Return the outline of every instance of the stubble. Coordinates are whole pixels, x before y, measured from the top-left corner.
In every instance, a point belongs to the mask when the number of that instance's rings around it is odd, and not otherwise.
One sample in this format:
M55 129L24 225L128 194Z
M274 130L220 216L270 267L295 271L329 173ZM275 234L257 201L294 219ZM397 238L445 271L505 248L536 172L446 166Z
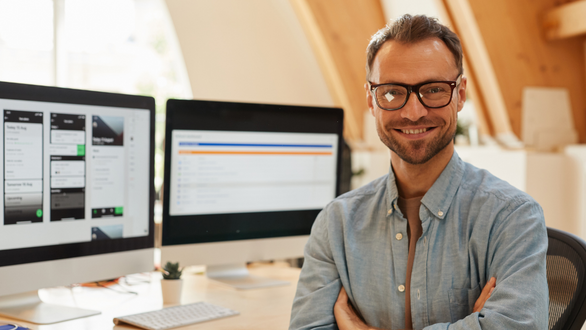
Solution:
M438 130L446 125L445 120L440 123L435 123L427 119L422 118L416 122L412 122L407 119L402 119L404 121L389 123L387 131L377 123L376 128L381 141L391 150L398 155L401 159L410 164L417 165L426 163L441 151L448 146L455 136L456 132L456 124L452 127L432 141L428 142L421 140L400 142L389 134L385 134L388 132L390 133L393 127L424 126L436 126Z

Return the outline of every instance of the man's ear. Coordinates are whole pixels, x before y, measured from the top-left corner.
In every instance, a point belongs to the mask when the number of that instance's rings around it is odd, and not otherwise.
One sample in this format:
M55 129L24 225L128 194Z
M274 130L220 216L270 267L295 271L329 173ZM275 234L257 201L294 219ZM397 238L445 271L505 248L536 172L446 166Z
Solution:
M467 78L464 76L462 76L460 84L457 88L458 98L457 111L460 112L463 108L464 104L466 100L466 96Z
M364 86L366 93L366 99L369 110L369 111L371 114L371 115L375 116L373 104L372 99L371 92L369 89L368 83L365 83Z

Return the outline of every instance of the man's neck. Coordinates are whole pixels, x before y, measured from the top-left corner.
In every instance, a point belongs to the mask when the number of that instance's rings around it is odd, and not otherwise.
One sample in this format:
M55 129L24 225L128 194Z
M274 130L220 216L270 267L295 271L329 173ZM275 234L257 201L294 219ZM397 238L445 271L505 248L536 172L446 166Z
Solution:
M391 160L393 171L395 175L399 196L403 198L410 198L422 196L428 191L440 175L450 161L454 151L454 145L451 143L426 163L417 165L410 164L401 159L398 155L391 151Z

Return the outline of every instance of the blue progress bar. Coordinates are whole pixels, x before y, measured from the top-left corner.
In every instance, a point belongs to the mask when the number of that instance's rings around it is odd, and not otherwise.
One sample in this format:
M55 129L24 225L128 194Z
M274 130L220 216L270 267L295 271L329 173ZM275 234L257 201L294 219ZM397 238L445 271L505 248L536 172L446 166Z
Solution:
M244 143L209 143L187 142L179 142L179 146L225 146L248 147L300 147L323 148L331 148L334 146L332 145L306 144L266 144Z

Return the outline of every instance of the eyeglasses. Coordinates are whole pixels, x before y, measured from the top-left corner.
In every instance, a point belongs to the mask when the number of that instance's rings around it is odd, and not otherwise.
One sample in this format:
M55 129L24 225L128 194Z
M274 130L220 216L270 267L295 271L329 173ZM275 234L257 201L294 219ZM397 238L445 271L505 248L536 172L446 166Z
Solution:
M460 74L455 81L440 81L428 82L416 85L396 84L383 84L375 85L370 82L368 84L370 90L378 107L384 110L392 111L401 109L407 102L410 96L411 92L415 92L419 100L425 107L432 108L441 108L447 106L451 101L454 88L460 84L461 80Z

